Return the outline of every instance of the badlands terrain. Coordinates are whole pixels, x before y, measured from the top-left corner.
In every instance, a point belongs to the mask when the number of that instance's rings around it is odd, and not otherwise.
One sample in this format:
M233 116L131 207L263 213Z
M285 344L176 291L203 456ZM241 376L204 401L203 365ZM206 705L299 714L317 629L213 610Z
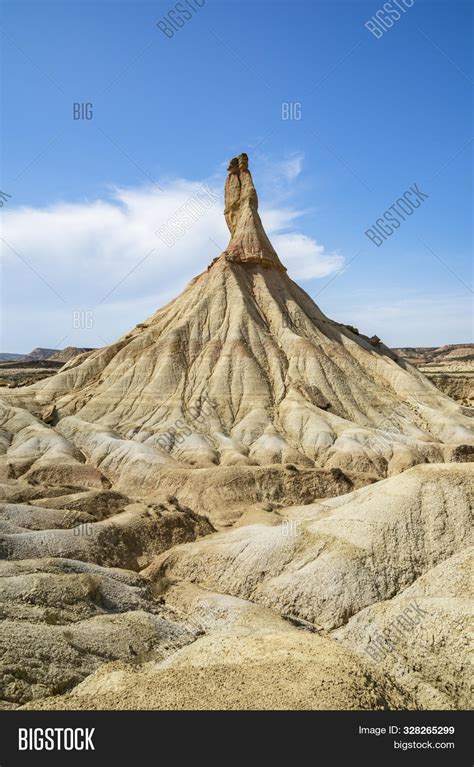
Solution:
M460 403L470 407L474 407L474 344L459 344L457 345L448 345L436 348L425 347L393 349L394 352L412 364L417 366L439 389Z
M0 544L2 577L0 651L3 669L0 697L3 708L354 709L452 709L468 707L468 644L474 439L471 377L472 346L389 350L376 335L367 337L351 326L332 321L290 277L263 229L246 154L230 161L225 190L225 216L231 238L226 250L176 298L108 347L65 354L24 361L51 366L40 381L3 374L22 360L4 360L0 374Z
M58 372L64 364L79 354L89 351L93 349L80 349L76 347L67 347L63 350L36 348L27 355L15 354L0 354L0 386L7 386L12 387L28 385L34 383Z
M474 403L474 344L459 344L440 347L392 348L395 355L418 367L439 389L460 403L472 407ZM14 387L28 385L54 374L77 355L96 350L69 346L62 350L38 348L26 355L16 354L0 354L0 386ZM297 326L298 319L290 316L286 319L290 325Z

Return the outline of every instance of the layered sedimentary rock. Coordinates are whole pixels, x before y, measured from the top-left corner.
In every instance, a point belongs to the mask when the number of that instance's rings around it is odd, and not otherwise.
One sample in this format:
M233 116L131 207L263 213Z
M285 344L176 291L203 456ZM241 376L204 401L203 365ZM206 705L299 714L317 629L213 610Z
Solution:
M230 161L224 194L225 206L224 214L231 236L231 240L224 253L225 259L245 263L255 263L264 267L275 268L281 271L286 271L265 232L258 211L258 199L257 194L248 165L248 156L244 153Z
M410 586L416 579L454 554L472 544L471 517L474 498L474 478L471 464L446 467L438 465L416 467L403 474L343 496L300 507L290 507L268 515L269 519L218 533L161 554L144 573L156 580L165 577L196 582L204 587L261 603L278 611L307 621L327 631L338 628L352 616L375 602L390 599Z
M112 345L75 356L58 373L31 386L0 389L0 556L4 558L0 658L6 667L0 705L52 708L275 708L448 708L466 705L466 646L461 637L467 611L462 590L466 590L474 444L471 410L446 397L415 367L372 337L329 319L289 276L264 232L246 154L231 160L225 191L225 215L231 238L226 250L176 298ZM380 662L370 647L374 632L383 630L415 600L432 617L413 631L413 647L402 637Z
M416 369L392 353L379 339L362 336L354 328L331 321L287 274L264 231L258 212L257 197L245 154L231 161L225 192L225 214L231 235L228 247L205 272L196 277L179 296L112 345L72 359L58 374L31 386L15 390L0 389L5 404L0 413L6 440L3 464L20 477L17 452L26 446L20 410L27 409L28 430L42 431L42 442L49 457L39 460L40 443L35 442L35 464L66 463L60 455L52 462L50 444L59 436L61 454L69 451L75 458L73 476L80 462L100 472L103 482L120 483L123 490L155 492L163 475L178 469L212 469L216 483L219 471L226 484L228 467L250 467L251 471L273 464L290 464L315 470L335 468L372 479L395 474L417 463L451 461L460 445L473 445L472 421L455 402L443 394ZM48 470L43 468L38 477L44 482ZM56 471L56 483L65 479Z

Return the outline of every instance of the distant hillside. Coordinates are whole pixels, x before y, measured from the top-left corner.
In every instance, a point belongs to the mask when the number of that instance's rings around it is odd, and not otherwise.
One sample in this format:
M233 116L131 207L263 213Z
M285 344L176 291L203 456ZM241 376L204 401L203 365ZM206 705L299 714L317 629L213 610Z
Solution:
M25 355L21 359L21 361L35 361L47 359L60 350L56 349L43 348L39 347L32 350L29 354Z
M64 362L65 363L82 353L91 352L95 350L94 348L77 347L69 346L62 350L51 355L48 359L54 361Z
M465 406L474 407L474 344L465 344L453 344L436 347L408 347L391 349L394 353L416 367L422 372L443 392Z
M7 353L0 353L0 362L8 362L18 360L24 357L25 356L21 354Z
M463 344L451 344L438 347L409 347L393 348L392 351L412 364L417 365L438 365L451 364L457 362L464 363L470 360L474 360L474 344L465 343Z
M62 350L42 348L37 348L27 355L0 353L0 385L9 387L26 386L53 375L59 371L66 363L75 358L95 350L90 348L80 348L71 346Z

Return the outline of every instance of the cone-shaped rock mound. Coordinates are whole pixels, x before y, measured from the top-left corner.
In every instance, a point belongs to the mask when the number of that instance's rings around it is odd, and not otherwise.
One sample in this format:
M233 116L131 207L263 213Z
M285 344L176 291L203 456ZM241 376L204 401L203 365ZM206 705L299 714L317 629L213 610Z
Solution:
M8 443L2 459L8 471L42 482L53 465L57 482L63 482L72 461L88 486L115 486L144 491L161 485L188 495L200 488L202 505L211 504L207 493L212 485L213 499L241 499L244 486L253 501L260 501L277 485L288 503L311 486L312 497L348 492L349 486L317 488L310 478L316 469L327 484L362 475L367 481L400 472L418 463L451 461L470 455L473 436L470 419L459 405L443 394L412 366L397 357L375 337L370 339L351 327L329 320L307 294L291 280L267 236L258 213L258 200L245 153L231 160L225 187L225 217L232 237L225 251L175 299L112 345L75 358L54 376L28 387L0 391L4 403L0 415ZM17 450L21 434L23 438L20 459Z

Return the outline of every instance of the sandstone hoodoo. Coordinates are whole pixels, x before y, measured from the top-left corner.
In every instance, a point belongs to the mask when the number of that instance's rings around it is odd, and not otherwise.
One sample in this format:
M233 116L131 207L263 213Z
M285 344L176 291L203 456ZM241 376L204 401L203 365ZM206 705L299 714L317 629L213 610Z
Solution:
M258 199L257 194L248 165L248 156L244 153L238 157L231 160L228 169L229 174L225 186L225 219L232 237L224 255L225 259L245 263L253 263L286 271L279 259L264 230L258 211Z

